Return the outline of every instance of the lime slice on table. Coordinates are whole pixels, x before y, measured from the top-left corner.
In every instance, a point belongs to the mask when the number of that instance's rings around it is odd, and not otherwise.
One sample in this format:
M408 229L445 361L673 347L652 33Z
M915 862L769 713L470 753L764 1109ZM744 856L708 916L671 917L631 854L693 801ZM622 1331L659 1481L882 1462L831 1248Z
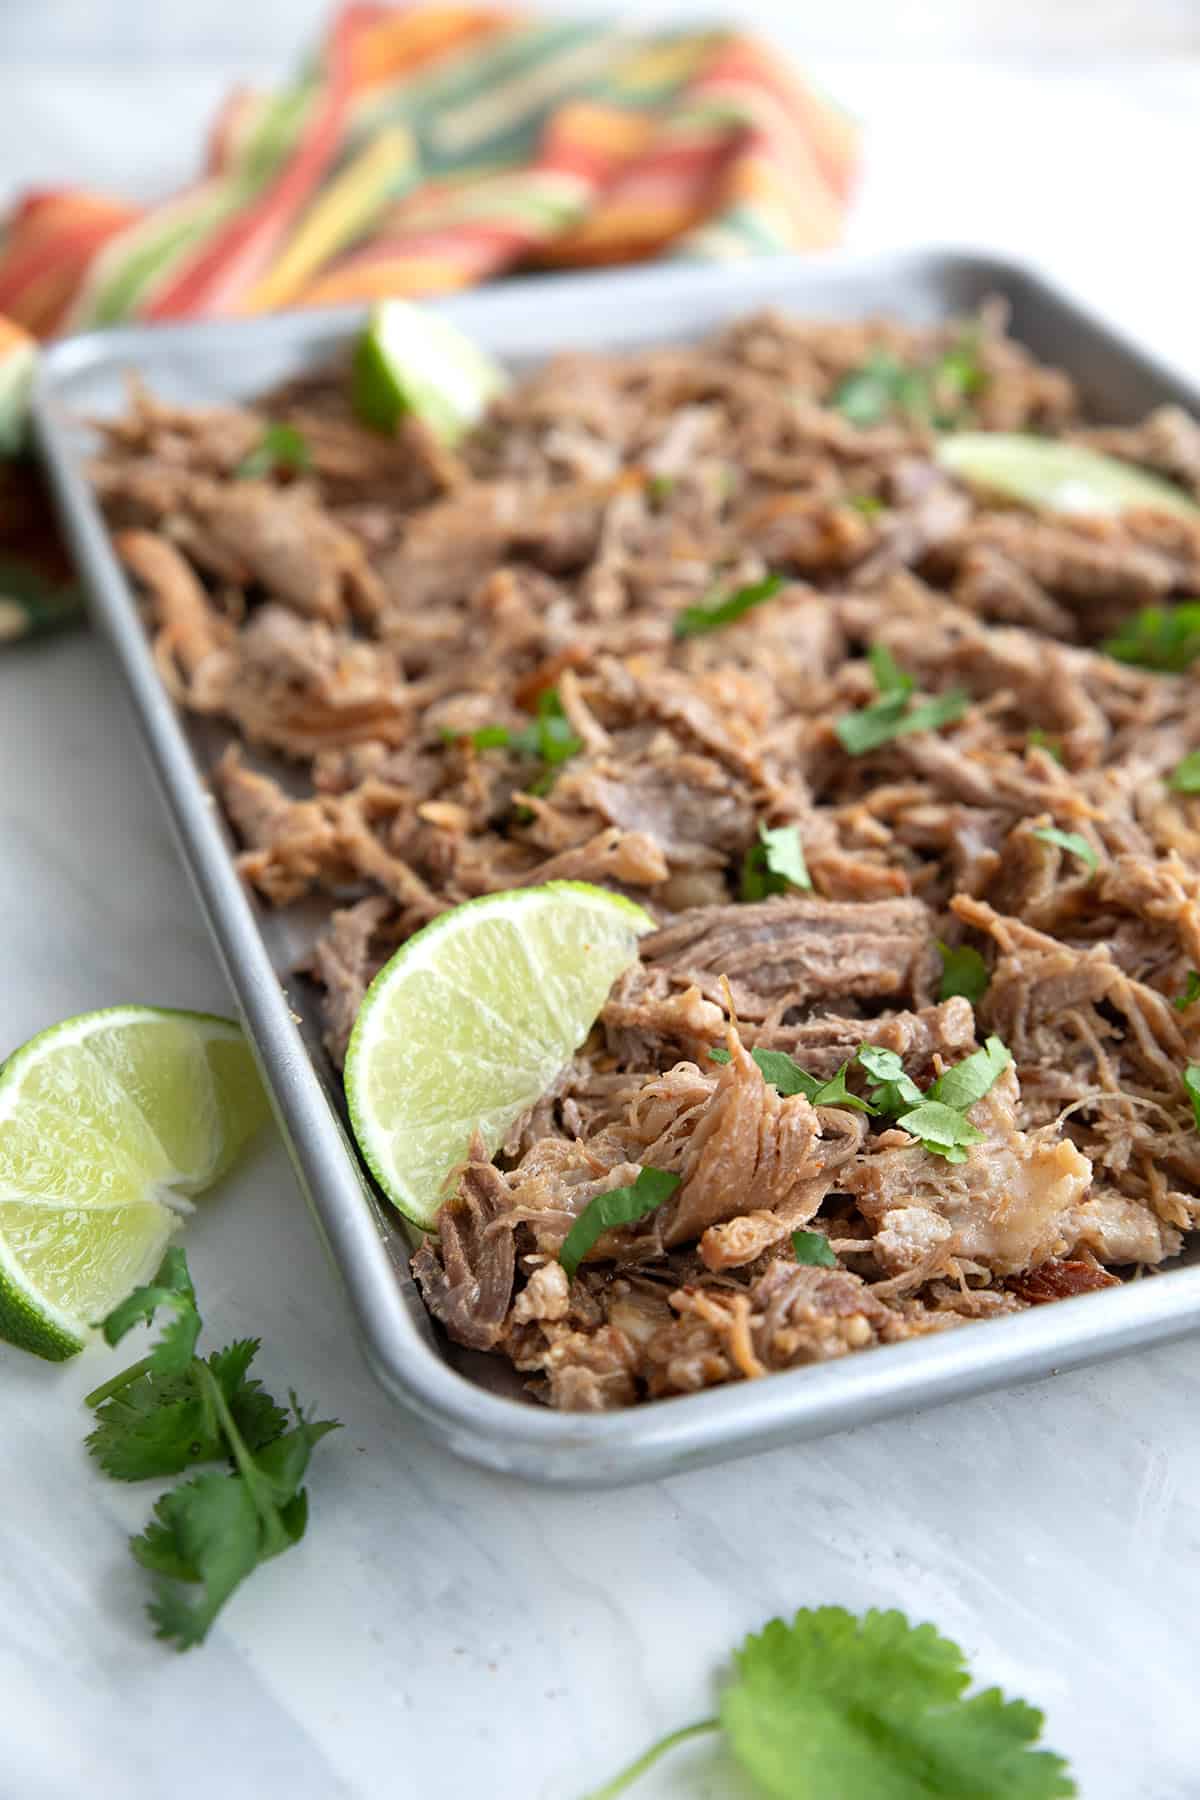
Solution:
M416 414L447 444L453 444L481 418L491 400L509 384L505 370L458 329L439 315L399 300L389 300L377 306L355 348L351 373L351 397L354 410L363 421L380 431L392 433L402 416Z
M1136 509L1171 513L1200 521L1200 507L1177 487L1135 466L1084 447L1021 434L974 432L946 434L938 440L935 455L942 467L972 487L1042 510L1062 514L1113 516Z
M188 1199L217 1181L267 1115L266 1099L244 1037L235 1023L206 1015L129 1005L83 1015L44 1031L13 1054L0 1071L0 1337L53 1360L69 1357L84 1346L90 1326L154 1272Z
M490 1154L516 1119L542 1095L588 1033L619 974L637 959L637 938L655 925L645 910L618 895L585 883L557 882L475 899L444 914L409 940L376 977L362 1005L349 1044L344 1079L351 1120L366 1161L388 1197L409 1219L426 1228L434 1221L448 1174L466 1155L472 1133L479 1128Z

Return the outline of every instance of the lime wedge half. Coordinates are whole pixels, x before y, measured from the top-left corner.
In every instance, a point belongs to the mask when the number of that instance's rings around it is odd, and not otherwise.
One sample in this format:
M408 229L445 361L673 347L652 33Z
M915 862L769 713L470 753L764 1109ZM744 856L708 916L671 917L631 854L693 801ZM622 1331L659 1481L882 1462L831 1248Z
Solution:
M391 433L404 415L417 414L447 445L457 442L482 416L491 400L508 385L505 371L463 333L439 315L399 300L388 300L375 308L354 352L351 375L351 400L358 417L379 431Z
M1027 435L982 432L948 434L939 439L935 454L942 467L972 487L1048 512L1071 515L1116 516L1131 510L1152 510L1200 520L1200 508L1179 489L1142 469L1086 448Z
M50 1359L64 1359L84 1346L89 1328L133 1288L151 1277L190 1197L214 1184L267 1115L267 1103L249 1050L237 1024L205 1015L128 1005L83 1015L44 1031L13 1054L0 1071L0 1336Z
M350 1041L344 1075L350 1115L359 1145L380 1186L404 1215L427 1228L435 1217L446 1176L465 1157L472 1133L479 1128L490 1153L522 1112L541 1096L589 1032L617 976L637 958L637 938L655 926L648 914L632 902L586 883L557 882L483 897L449 911L410 939L381 971L366 995Z

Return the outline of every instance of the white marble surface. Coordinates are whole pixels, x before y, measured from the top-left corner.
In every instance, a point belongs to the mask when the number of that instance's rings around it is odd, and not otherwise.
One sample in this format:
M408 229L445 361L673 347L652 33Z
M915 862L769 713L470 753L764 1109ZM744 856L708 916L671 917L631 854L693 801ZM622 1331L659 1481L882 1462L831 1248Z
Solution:
M213 1339L261 1330L265 1379L338 1413L347 1427L317 1453L309 1540L250 1582L203 1651L181 1659L152 1642L140 1612L144 1586L123 1545L154 1493L104 1482L85 1463L80 1395L112 1365L101 1349L61 1369L0 1349L6 1448L0 1472L0 1793L26 1800L216 1799L363 1800L570 1800L664 1730L704 1713L729 1646L774 1613L821 1602L893 1606L932 1620L966 1647L979 1674L1046 1707L1049 1742L1071 1756L1086 1800L1192 1800L1200 1785L1194 1668L1200 1601L1200 1344L1194 1343L621 1495L552 1495L460 1466L432 1449L365 1374L281 1151L273 1145L194 1223L188 1244ZM1035 252L1193 364L1196 252L1183 201L1198 142L1200 60L1176 58L1074 73L842 59L824 72L867 118L872 164L852 234L862 244L953 237ZM69 1012L128 998L223 1009L229 996L161 818L108 657L84 636L0 655L0 900L5 1044ZM175 174L225 71L167 61L149 81L102 72L82 56L66 81L10 59L0 74L0 164L5 182L92 174L146 190L148 157ZM732 1773L686 1753L637 1790L647 1798L737 1795Z

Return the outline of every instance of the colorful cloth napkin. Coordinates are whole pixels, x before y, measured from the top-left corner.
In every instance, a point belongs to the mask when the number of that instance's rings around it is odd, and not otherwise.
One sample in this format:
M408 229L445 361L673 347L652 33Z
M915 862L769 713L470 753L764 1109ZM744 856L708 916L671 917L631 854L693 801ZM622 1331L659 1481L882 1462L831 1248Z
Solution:
M133 319L161 320L447 293L516 269L567 269L669 256L710 260L825 247L837 239L856 169L857 129L839 108L752 39L732 30L699 29L652 32L609 21L546 19L475 6L349 4L336 14L322 46L291 83L273 94L236 93L216 119L204 173L176 197L143 209L72 188L28 194L0 232L0 314L39 338Z

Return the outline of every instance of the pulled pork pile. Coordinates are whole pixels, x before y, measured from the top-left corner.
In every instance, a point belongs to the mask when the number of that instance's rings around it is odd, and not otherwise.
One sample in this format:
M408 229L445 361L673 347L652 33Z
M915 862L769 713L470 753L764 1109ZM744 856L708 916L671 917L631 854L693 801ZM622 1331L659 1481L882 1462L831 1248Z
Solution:
M291 386L255 409L181 413L140 392L108 435L95 475L125 563L146 597L159 666L182 706L229 722L239 738L214 771L249 884L276 907L320 891L337 903L310 970L324 990L329 1052L339 1060L366 985L393 947L441 910L484 893L563 876L605 883L640 900L660 922L582 1049L493 1161L475 1155L413 1265L431 1310L458 1343L503 1354L556 1407L603 1409L804 1364L1081 1292L1175 1255L1200 1218L1200 1137L1181 1075L1200 1050L1200 1004L1180 1004L1200 963L1200 804L1168 779L1200 739L1197 680L1115 660L1099 646L1141 609L1200 591L1200 531L1181 517L1051 518L978 500L939 471L928 426L905 414L859 425L829 402L880 352L910 367L938 367L962 331L813 323L751 317L700 346L558 359L516 383L455 453L412 421L392 440L355 423L337 373ZM974 429L1025 430L1076 440L1160 472L1200 496L1200 429L1170 408L1132 429L1087 428L1069 379L1035 363L989 311L973 327L974 378L943 403ZM994 1033L1013 1061L968 1115L984 1138L949 1161L883 1117L776 1091L750 1053L770 1048L866 1096L859 1046L892 1049L922 1089ZM913 705L962 689L959 716L851 755L834 723L875 703L880 650L914 682ZM675 1172L680 1184L653 1216L606 1233L571 1280L556 1257L582 1207L646 1167ZM795 827L812 884L743 900L743 869L762 828ZM718 629L676 635L677 615L776 573L780 590ZM302 434L307 467L235 479L271 421ZM974 1005L942 980L944 948L982 952L988 983ZM824 1235L834 1266L796 1261L790 1235L800 1227Z

